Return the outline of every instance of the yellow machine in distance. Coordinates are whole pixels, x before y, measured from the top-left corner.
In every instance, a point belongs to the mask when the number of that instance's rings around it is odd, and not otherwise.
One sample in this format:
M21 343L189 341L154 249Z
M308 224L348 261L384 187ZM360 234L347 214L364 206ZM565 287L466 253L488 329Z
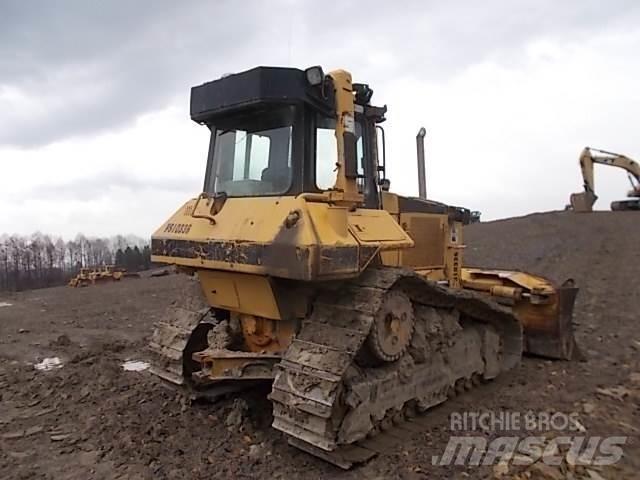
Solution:
M631 189L626 195L631 199L625 200L615 201L611 203L611 210L615 211L630 210L640 210L640 164L628 157L624 155L588 147L585 147L581 153L579 162L583 179L584 192L576 193L571 194L568 208L578 212L589 212L593 211L593 206L598 197L595 192L594 165L598 164L611 166L620 168L626 171L629 177L631 184Z
M258 381L272 381L273 427L285 433L290 444L345 468L375 455L361 443L399 416L438 405L451 395L517 366L524 350L553 358L571 358L574 351L572 311L577 289L570 284L557 287L546 279L520 272L463 267L463 225L470 222L471 211L422 198L406 197L389 192L382 129L386 108L370 104L373 92L367 84L352 83L351 75L342 69L325 74L319 66L303 70L291 68L260 67L194 87L191 92L191 118L211 130L203 193L183 204L152 236L152 261L176 265L193 275L181 297L155 329L149 348L154 352L153 372L165 379L208 394L226 393Z
M85 267L81 268L77 275L70 279L67 286L74 287L84 287L101 283L121 280L125 273L124 269L118 268L112 265L101 265L103 266L91 267Z

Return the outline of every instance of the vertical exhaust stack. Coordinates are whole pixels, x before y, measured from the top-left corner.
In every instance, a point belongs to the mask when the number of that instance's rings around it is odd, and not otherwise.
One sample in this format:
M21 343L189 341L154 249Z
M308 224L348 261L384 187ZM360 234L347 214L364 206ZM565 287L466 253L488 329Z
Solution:
M418 171L419 198L427 200L426 183L425 153L424 141L426 134L426 129L422 126L416 136Z

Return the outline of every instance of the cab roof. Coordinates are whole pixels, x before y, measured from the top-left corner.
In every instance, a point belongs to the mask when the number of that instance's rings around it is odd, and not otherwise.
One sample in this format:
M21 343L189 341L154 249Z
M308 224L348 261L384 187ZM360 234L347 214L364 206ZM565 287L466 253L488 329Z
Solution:
M313 86L308 83L305 71L295 68L260 66L240 73L228 75L201 85L192 87L191 91L190 112L191 119L200 123L206 123L216 117L240 110L270 103L306 103L328 114L334 113L334 94L332 85L327 85L328 77L323 86Z

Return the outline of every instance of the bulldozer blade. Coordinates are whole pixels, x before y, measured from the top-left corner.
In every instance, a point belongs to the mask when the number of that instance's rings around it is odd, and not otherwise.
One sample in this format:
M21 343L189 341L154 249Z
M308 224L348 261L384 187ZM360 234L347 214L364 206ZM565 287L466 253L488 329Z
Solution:
M589 191L585 191L580 193L574 193L570 195L570 204L572 209L577 212L589 212L593 211L593 206L598 197L593 193Z
M519 312L518 316L523 325L525 346L524 351L529 354L553 359L572 360L583 359L575 340L573 326L573 310L578 288L573 286L573 280L568 280L561 288L557 289L554 301L545 305L538 305L534 308L529 308Z

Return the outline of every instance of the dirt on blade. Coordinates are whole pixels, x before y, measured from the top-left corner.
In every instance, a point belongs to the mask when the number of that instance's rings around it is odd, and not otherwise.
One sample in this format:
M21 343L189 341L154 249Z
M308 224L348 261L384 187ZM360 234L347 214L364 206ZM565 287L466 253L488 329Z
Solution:
M432 466L432 457L442 455L450 436L471 433L450 431L450 413L469 411L554 412L577 413L587 436L628 436L621 464L597 472L604 478L632 478L640 468L640 334L637 321L640 261L640 212L599 212L588 214L553 212L472 225L465 230L466 264L487 267L515 268L545 275L559 282L572 277L580 288L575 310L578 343L586 357L586 362L554 362L528 357L512 373L456 398L429 412L415 431L364 466L345 472L288 446L280 433L271 428L271 406L266 398L269 385L214 403L194 403L145 371L124 371L122 362L147 359L146 345L155 323L176 298L186 279L179 275L131 280L80 289L61 287L1 296L0 326L0 478L20 479L205 478L492 478L496 473L492 466ZM34 364L57 356L63 367L36 371ZM502 478L517 474L513 467Z

